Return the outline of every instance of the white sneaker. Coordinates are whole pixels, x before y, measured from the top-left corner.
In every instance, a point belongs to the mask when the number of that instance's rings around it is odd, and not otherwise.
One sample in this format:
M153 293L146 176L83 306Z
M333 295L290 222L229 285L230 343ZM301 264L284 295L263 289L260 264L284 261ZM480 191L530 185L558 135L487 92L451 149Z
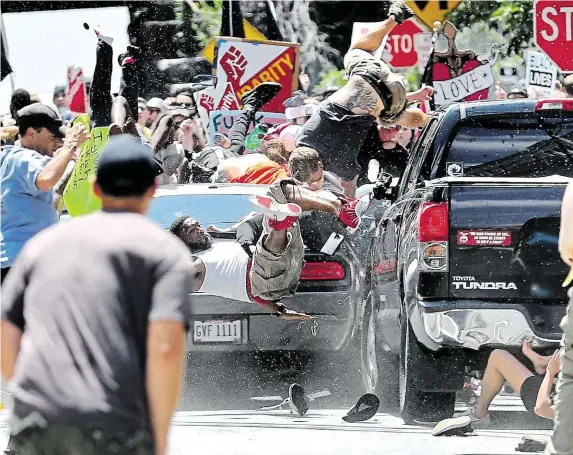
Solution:
M471 419L472 426L486 426L491 424L491 418L489 413L480 418L477 417L475 412L476 410L476 406L472 406L465 411L454 414L454 418L466 416L470 417Z
M250 197L250 202L258 208L257 212L264 214L269 218L277 221L281 221L291 217L299 217L303 211L299 205L292 203L279 203L272 196L254 195Z

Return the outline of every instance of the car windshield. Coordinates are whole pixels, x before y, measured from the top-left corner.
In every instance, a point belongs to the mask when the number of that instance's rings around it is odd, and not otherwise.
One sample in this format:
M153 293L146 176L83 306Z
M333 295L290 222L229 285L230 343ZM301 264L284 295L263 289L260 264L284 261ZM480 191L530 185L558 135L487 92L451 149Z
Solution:
M168 229L171 224L178 216L187 215L192 217L196 220L205 228L212 225L222 229L232 226L252 211L253 207L249 200L250 195L222 194L190 194L188 195L163 195L154 198L151 204L148 216L162 227Z
M461 164L465 176L486 177L543 177L556 174L573 178L573 119L568 120L560 119L542 121L538 118L508 119L493 119L472 119L461 125L451 145L447 162Z

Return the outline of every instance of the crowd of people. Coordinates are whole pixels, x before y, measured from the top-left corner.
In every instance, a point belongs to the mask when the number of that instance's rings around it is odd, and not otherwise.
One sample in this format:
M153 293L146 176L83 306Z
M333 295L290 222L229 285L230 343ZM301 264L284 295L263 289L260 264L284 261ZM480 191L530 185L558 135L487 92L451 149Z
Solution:
M402 1L394 1L385 20L369 34L354 43L344 60L348 81L344 86L309 93L301 89L285 102L287 122L277 126L259 124L255 152L247 153L245 144L257 112L278 94L281 84L266 81L243 95L241 110L228 135L218 133L210 144L193 95L207 86L200 81L166 99L139 97L139 48L130 46L118 57L123 79L118 94L112 93L113 39L97 28L96 67L89 85L89 114L71 113L63 86L55 89L52 109L27 90L17 90L12 97L11 114L3 123L0 158L2 207L0 261L2 276L2 375L9 381L14 400L11 447L19 454L109 452L164 455L169 425L179 394L186 325L191 316L192 293L198 291L259 305L283 319L309 320L312 316L287 309L281 299L296 292L305 252L297 218L306 210L331 214L350 234L358 230L362 215L387 179L379 180L371 191L356 198L357 187L366 181L370 164L377 163L376 175L400 177L406 165L409 149L430 117L419 105L430 99L434 89L426 86L409 93L407 81L373 56L387 34L414 14ZM189 213L176 219L166 233L144 218L157 185L207 183L269 184L268 194L250 198L257 215L240 221L235 244L214 245L209 233ZM473 423L486 422L488 405L506 380L518 391L528 388L526 407L548 418L553 417L548 383L530 379L533 374L503 353L495 351L483 377L488 390L467 414ZM84 144L102 131L107 139L93 170L93 190L103 209L66 223L57 223L66 205L65 192ZM548 366L555 377L557 359L535 357L531 350L529 357L540 370ZM563 83L564 92L573 97L573 75ZM506 98L526 97L528 93L512 89ZM543 388L545 401L539 406L535 389Z

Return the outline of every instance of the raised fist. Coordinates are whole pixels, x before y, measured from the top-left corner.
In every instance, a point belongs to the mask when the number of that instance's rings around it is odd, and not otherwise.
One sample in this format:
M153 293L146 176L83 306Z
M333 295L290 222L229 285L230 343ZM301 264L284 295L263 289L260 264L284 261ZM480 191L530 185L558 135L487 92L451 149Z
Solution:
M220 63L223 69L227 75L228 79L234 81L239 82L245 71L247 64L247 60L243 55L235 46L231 46L228 52L221 59Z

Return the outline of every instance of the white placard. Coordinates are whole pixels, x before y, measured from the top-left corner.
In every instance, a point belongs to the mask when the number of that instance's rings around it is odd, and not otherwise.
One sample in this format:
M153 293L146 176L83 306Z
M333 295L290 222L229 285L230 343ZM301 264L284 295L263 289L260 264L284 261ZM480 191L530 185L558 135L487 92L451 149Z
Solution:
M419 33L414 36L414 48L418 55L418 69L423 73L425 69L428 60L431 54L433 45L432 42L432 33L428 32L426 33Z
M494 85L495 81L492 69L491 63L486 63L470 71L450 80L442 81L433 81L433 85L435 92L434 98L436 105L441 105L462 100L471 95Z
M544 53L535 51L527 51L526 58L526 84L527 88L532 88L540 96L550 96L554 93L557 77L557 68L552 62Z
M371 33L378 28L379 28L382 22L370 22L366 23L362 22L354 22L353 27L351 39L351 45L353 45L361 38ZM374 52L374 56L379 59L383 59L383 52L385 48L388 37L388 35L386 35L383 40L381 46Z
M195 93L194 95L197 108L202 124L206 131L208 131L209 125L209 114L214 108L214 101L215 87L209 87L205 89Z

